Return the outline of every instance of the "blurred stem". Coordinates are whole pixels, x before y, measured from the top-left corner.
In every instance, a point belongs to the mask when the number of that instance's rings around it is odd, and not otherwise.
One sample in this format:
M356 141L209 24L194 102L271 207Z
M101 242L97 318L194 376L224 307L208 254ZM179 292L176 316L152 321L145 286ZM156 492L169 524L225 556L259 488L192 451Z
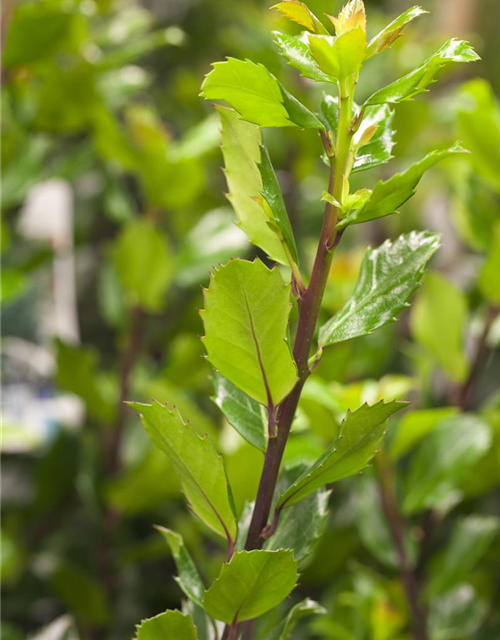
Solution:
M489 306L487 310L482 332L477 340L471 362L469 374L467 378L463 384L453 388L451 394L452 404L456 404L464 411L470 409L470 396L480 374L484 359L488 350L487 339L493 324L500 312L500 307Z
M400 575L405 595L412 619L413 636L415 640L429 640L427 629L425 613L420 603L419 585L414 571L408 558L405 546L405 525L398 508L394 487L393 469L383 449L375 458L376 467L378 472L382 507L386 518L397 556Z

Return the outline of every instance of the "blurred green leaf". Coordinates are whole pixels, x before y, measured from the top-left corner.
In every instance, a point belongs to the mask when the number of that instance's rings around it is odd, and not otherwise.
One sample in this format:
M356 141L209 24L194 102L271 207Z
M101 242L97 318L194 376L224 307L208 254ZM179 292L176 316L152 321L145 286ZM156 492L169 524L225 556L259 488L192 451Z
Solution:
M387 241L377 249L367 249L361 267L359 278L351 298L338 313L320 328L319 339L320 346L326 346L368 334L389 322L395 321L395 316L408 305L409 298L418 287L426 264L439 246L439 237L429 232L413 232L401 236L394 242Z
M145 219L137 219L127 224L118 238L112 252L113 259L119 278L127 293L131 304L141 306L148 311L157 312L161 309L166 291L173 275L173 262L165 236L149 221Z
M393 460L397 459L405 454L412 449L424 438L428 435L441 420L452 416L458 414L458 409L451 407L445 407L441 408L416 410L406 413L400 421L395 429L395 434L391 441L390 448L390 455Z
M212 617L230 624L236 620L240 622L257 617L273 608L289 595L295 586L298 578L297 565L291 550L268 551L261 550L236 552L232 557L229 563L223 565L220 575L205 593L204 598L204 608Z
M460 638L468 638L472 636L479 626L486 612L485 604L479 599L474 587L469 584L463 583L439 598L432 600L428 618L428 624L433 640L456 640Z
M426 587L426 593L429 598L433 598L444 593L457 585L461 581L470 580L470 575L478 562L484 555L500 531L500 519L492 516L472 515L461 519L455 523L453 532L442 555L436 561L431 568L430 575Z
M500 304L500 223L497 223L493 230L493 235L489 252L481 270L479 274L478 284L482 294L489 302L496 305Z
M326 609L316 602L307 598L293 607L290 611L285 619L274 629L265 636L262 640L287 640L293 632L299 620L305 617L313 615L324 615L328 612Z
M457 493L460 481L468 470L488 449L492 440L491 432L487 424L478 417L471 414L465 414L443 419L424 440L412 458L406 485L406 491L402 506L404 513L411 514L433 507L441 508L457 498Z
M444 277L435 272L431 272L426 275L424 283L413 305L410 317L410 326L414 339L425 347L451 380L457 382L463 381L467 375L468 365L465 355L463 341L468 308L465 296L457 287Z

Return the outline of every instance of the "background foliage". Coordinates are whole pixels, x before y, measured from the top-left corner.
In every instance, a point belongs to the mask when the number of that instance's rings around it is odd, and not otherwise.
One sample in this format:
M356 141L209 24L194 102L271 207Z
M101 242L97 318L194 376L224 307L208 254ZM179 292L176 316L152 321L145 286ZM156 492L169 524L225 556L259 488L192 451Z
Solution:
M252 257L257 252L233 222L233 213L223 195L218 117L197 95L210 61L229 55L264 62L307 106L312 90L275 56L270 31L285 21L262 2L192 1L135 3L110 0L41 0L4 4L2 173L2 268L4 406L2 555L3 633L12 640L34 635L53 622L50 638L130 638L137 620L180 605L181 591L172 578L175 559L153 522L179 531L206 580L214 579L225 552L217 537L189 515L182 502L176 477L123 400L159 398L175 405L223 451L238 513L255 494L263 456L224 423L199 334L203 328L195 308L204 306L199 284L207 285L209 269L232 257ZM472 155L448 160L425 177L418 195L397 215L352 229L333 266L326 300L329 313L339 310L353 291L364 249L417 227L442 233L442 244L408 314L367 337L331 346L304 389L298 421L286 453L288 463L313 462L336 434L343 414L367 401L409 398L412 407L391 420L383 462L408 525L407 550L426 595L432 640L492 640L499 636L500 510L499 278L500 268L500 107L497 99L500 59L495 47L500 9L494 0L426 3L430 11L364 77L365 97L416 65L448 35L470 38L483 60L444 78L429 99L403 103L396 112L397 145L391 167L403 168L436 146L444 147L459 139ZM404 640L409 618L380 496L385 476L375 469L339 483L317 527L325 533L306 560L299 586L325 608L323 615L304 619L295 631L297 638ZM315 135L291 129L266 131L266 141L276 167L303 261L311 260L322 213L325 167L317 160L321 144ZM366 3L374 28L408 7L399 1ZM334 13L340 3L309 2L315 13ZM276 610L264 619L268 629L281 616ZM384 167L372 170L371 178L385 177Z

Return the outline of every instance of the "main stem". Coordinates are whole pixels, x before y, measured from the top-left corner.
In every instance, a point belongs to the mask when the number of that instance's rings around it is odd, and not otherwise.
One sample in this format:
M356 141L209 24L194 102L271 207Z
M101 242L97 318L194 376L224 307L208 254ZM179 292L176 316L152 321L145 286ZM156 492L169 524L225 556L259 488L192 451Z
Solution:
M299 315L293 350L294 357L297 367L299 380L291 393L279 407L277 436L269 440L255 504L245 546L247 550L260 549L263 543L262 533L268 522L279 471L287 441L303 387L310 373L308 361L315 330L335 249L342 235L334 230L338 220L339 209L331 203L326 203L322 229L309 285L299 299ZM351 129L352 107L352 91L345 91L341 88L340 97L338 134L334 157L330 157L330 170L328 191L339 203L342 199L343 186L348 168L349 151L352 135Z

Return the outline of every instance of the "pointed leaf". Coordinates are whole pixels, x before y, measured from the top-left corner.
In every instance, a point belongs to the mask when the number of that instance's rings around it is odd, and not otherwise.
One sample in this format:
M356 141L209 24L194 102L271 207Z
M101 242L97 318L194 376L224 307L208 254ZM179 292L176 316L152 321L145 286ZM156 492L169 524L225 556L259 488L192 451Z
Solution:
M377 249L368 249L365 254L356 286L351 298L337 314L321 327L319 335L319 345L325 346L371 333L376 329L395 320L395 316L408 305L409 298L418 287L426 264L439 246L439 239L437 235L427 232L414 232L400 236L394 243L388 240Z
M259 170L261 134L257 126L239 119L237 112L231 109L219 107L218 111L221 119L222 129L222 151L225 163L225 174L229 190L227 197L233 207L238 219L238 225L247 235L252 243L261 248L274 260L283 264L288 264L288 260L278 236L268 225L269 219L267 215L256 200L261 194L263 187Z
M327 16L334 25L337 36L354 29L359 28L366 33L366 17L364 4L364 0L349 0L342 8L338 15L335 17L329 15Z
M479 57L466 41L451 39L432 55L420 66L401 78L375 93L366 101L365 106L386 103L398 103L405 100L410 100L426 90L427 86L435 81L440 70L452 63L464 63L479 60Z
M187 597L197 604L202 607L202 600L205 587L198 572L190 554L185 545L181 535L169 529L159 526L155 527L163 536L170 548L179 574L176 580L180 587Z
M337 37L329 36L309 35L308 40L311 52L318 65L323 72L334 77L342 82L350 76L359 72L365 55L366 47L366 35L360 27L346 32Z
M221 410L229 422L241 436L254 446L264 452L267 447L266 427L268 418L264 407L234 385L215 370L212 378L215 391L215 395L212 399Z
M262 194L269 206L272 213L272 221L278 229L280 234L283 238L294 261L298 264L299 260L294 236L279 184L277 179L266 146L260 145L261 157L259 167L263 187Z
M327 30L319 20L309 9L306 5L298 0L286 0L277 4L272 7L280 11L284 16L306 28L307 29L312 32L328 34Z
M208 437L201 438L190 424L184 422L176 409L171 410L156 401L151 405L134 402L128 404L140 413L144 426L156 446L169 456L180 478L185 494L193 510L203 522L221 536L234 540L237 533L237 526L223 460L216 451Z
M264 127L279 127L296 126L306 129L322 129L323 125L316 116L286 91L275 77L262 64L256 64L249 60L244 61L229 57L227 61L215 63L211 72L206 76L202 86L202 96L208 99L223 100L230 104L240 115L242 119Z
M371 40L368 45L366 55L366 59L373 57L391 46L401 35L403 30L407 24L417 17L428 12L419 6L414 6L406 11L394 20Z
M210 362L230 381L260 403L266 406L271 402L275 407L285 398L295 385L297 378L296 367L286 341L288 319L291 307L290 298L290 286L286 286L278 269L269 269L258 259L253 262L241 260L234 260L221 267L211 278L209 289L205 291L205 308L201 312L206 334L202 339L207 350Z
M204 600L204 607L208 614L229 624L235 621L243 621L258 617L276 606L289 595L295 586L298 578L297 565L291 550L268 551L260 550L253 551L243 551L235 553L229 563L223 565L220 575L205 593Z
M451 282L439 274L432 272L427 274L424 284L417 297L410 316L410 326L412 334L417 341L424 346L446 373L449 378L457 383L463 381L467 375L468 365L465 355L464 335L468 310L467 300L464 293Z
M365 109L362 122L354 138L355 145L370 128L375 126L378 127L368 143L362 146L356 155L353 166L352 173L368 169L386 163L392 159L392 150L395 144L394 137L395 132L393 129L394 111L387 105L379 105Z
M468 470L489 448L492 438L490 428L482 419L471 414L464 414L444 419L424 440L413 456L408 476L406 493L402 506L403 511L409 515L425 509L435 507L439 508L451 499Z
M385 421L392 415L406 406L405 402L393 401L386 404L382 401L372 406L366 404L353 412L349 411L341 425L339 435L325 451L323 455L296 480L280 498L277 504L277 508L289 507L298 502L326 484L332 483L354 474L364 469L375 453L382 438L385 428Z
M281 33L276 31L274 34L275 41L279 48L279 52L287 61L290 65L299 71L302 76L318 82L326 82L333 83L336 81L334 77L323 72L319 67L311 52L308 42L308 37L306 33L296 36Z
M197 636L196 629L190 617L176 610L169 610L154 617L143 620L137 628L136 640L197 640Z
M358 224L396 213L398 208L414 195L417 186L426 171L440 161L452 155L469 153L457 144L448 149L439 151L436 150L428 154L420 161L412 165L403 172L394 175L386 181L380 181L376 183L370 198L361 209L353 212L341 220L336 229L341 229L353 224Z
M319 604L311 599L307 598L293 607L290 611L285 619L281 623L265 636L263 640L287 640L291 635L295 628L298 621L306 616L315 615L325 615L328 611Z

